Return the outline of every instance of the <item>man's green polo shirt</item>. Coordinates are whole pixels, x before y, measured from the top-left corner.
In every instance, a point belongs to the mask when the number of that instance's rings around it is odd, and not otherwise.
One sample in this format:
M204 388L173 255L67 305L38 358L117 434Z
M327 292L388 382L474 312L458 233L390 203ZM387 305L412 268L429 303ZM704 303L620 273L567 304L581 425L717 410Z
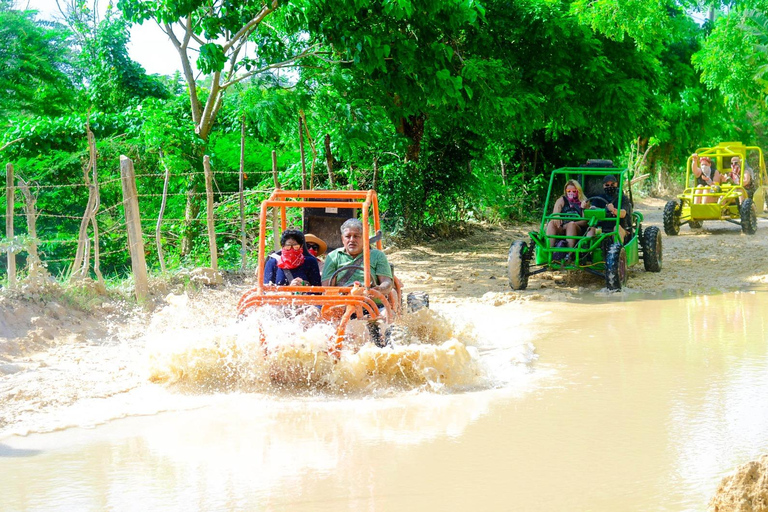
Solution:
M327 255L324 265L322 275L322 280L325 281L329 279L337 269L349 264L358 257L361 259L354 265L363 266L362 251L358 256L354 257L346 253L343 247L333 251ZM370 254L370 264L372 279L372 286L379 285L378 280L376 276L384 276L392 278L392 271L385 254L377 249L371 249ZM364 275L363 270L357 268L352 275L341 282L341 278L347 273L343 270L337 277L337 285L342 286L351 285L354 281L358 281L364 285Z

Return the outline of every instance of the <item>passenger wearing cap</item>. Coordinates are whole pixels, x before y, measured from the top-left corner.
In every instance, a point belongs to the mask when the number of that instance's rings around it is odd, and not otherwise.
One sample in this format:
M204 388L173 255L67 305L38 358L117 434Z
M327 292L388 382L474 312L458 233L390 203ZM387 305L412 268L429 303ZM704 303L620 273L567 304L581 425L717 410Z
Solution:
M264 284L300 286L302 285L321 286L321 276L317 260L306 247L305 236L300 230L284 230L281 236L281 250L270 254L265 265Z
M327 250L327 244L323 240L316 236L308 232L305 236L306 245L309 253L314 256L317 260L320 272L322 273L322 270L324 265L324 261L319 258L325 255Z
M741 185L746 191L748 197L752 197L756 189L753 170L747 165L744 168L742 173L742 164L740 156L733 156L731 159L731 164L730 171L724 174L724 179L727 183L729 181L734 185Z
M605 204L606 215L606 219L619 217L619 231L622 242L625 240L630 220L629 216L630 200L626 195L621 194L621 209L617 208L619 198L618 179L613 175L608 175L603 178L603 187L604 193L595 197L602 199ZM614 231L615 220L606 220L600 222L598 225L604 233ZM586 237L594 236L596 231L594 227L588 230ZM589 201L585 201L581 204L583 208L588 208L592 206ZM601 204L594 207L598 207L602 206L602 201Z
M703 194L712 190L724 182L724 178L717 170L710 157L704 156L700 157L695 152L692 156L693 160L692 165L692 171L696 181L696 189L695 194ZM694 204L709 203L717 202L717 198L713 196L707 196L703 197L695 197Z

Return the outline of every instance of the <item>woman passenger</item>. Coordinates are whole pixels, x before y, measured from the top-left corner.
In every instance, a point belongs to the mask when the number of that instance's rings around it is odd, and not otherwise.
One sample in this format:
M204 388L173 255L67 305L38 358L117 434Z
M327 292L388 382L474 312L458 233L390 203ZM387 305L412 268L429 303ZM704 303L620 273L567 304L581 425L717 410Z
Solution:
M287 230L282 233L281 240L281 250L270 255L265 265L264 284L300 286L302 285L321 286L321 276L316 258L306 248L304 234L298 230Z
M693 154L692 171L696 181L696 189L695 194L702 194L710 192L716 186L722 183L724 179L718 171L710 158L706 156L700 157L695 153ZM716 196L706 196L704 197L696 197L693 202L696 204L717 202Z
M557 199L553 208L553 214L563 213L574 213L579 217L583 217L583 209L581 203L586 200L582 188L577 180L571 179L565 184L563 196ZM582 235L587 226L587 220L582 220L553 219L548 222L546 229L547 236L561 236L564 234L571 237ZM576 243L576 239L570 238L566 240L568 247L574 247ZM550 247L555 247L555 239L549 238Z

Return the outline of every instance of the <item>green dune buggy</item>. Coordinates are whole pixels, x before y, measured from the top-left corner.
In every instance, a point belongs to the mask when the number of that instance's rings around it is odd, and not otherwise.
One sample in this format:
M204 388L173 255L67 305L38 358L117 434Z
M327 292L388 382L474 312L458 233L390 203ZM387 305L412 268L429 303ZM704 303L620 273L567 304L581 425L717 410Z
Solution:
M730 176L727 181L710 185L697 185L697 179L693 172L693 156L688 157L686 171L686 188L677 198L668 202L665 206L663 214L664 232L672 237L679 234L680 227L687 224L691 228L701 228L703 221L723 220L740 226L744 234L754 235L757 230L757 218L764 213L766 205L766 192L765 187L768 183L768 176L762 150L758 147L745 145L740 142L722 142L716 146L699 148L695 152L700 158L709 157L720 176ZM731 179L731 161L737 157L741 160L741 175L750 173L752 181L749 186L745 186L740 179Z
M585 271L603 278L608 290L618 290L626 285L628 274L627 269L642 259L646 271L659 272L662 267L662 249L661 232L656 226L642 228L643 215L632 210L631 185L627 169L615 168L610 160L589 160L586 167L570 167L554 170L550 178L549 186L539 232L530 232L530 244L523 241L514 241L509 249L507 262L509 282L512 289L519 290L527 288L529 277L548 270ZM554 203L560 196L566 181L574 179L580 183L591 206L580 213L552 213ZM625 240L621 239L619 229L620 219L609 214L603 196L603 178L613 174L618 180L618 191L628 190L629 205L622 205L622 192L618 194L617 208L628 210L624 225L626 232ZM548 235L546 228L551 220L568 221L585 221L588 227L580 236L558 235ZM575 239L574 247L563 246L557 242ZM595 233L588 237L591 230Z

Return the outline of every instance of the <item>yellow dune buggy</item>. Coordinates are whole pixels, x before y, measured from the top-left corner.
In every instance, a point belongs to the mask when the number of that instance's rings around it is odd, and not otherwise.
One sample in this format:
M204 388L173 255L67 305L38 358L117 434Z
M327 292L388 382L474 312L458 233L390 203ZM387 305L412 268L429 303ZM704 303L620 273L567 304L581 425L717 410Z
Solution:
M723 142L713 147L698 148L695 153L700 157L708 157L713 163L713 174L724 176L731 174L731 161L737 157L741 160L741 173L739 178L711 185L697 185L697 179L693 172L693 155L687 159L685 189L676 199L666 203L663 213L663 224L665 233L671 236L678 235L681 226L686 224L692 228L701 228L703 221L722 220L740 225L743 233L753 235L757 230L757 218L765 213L768 178L762 149L755 146L746 146L740 142ZM746 186L741 182L747 173L751 174L752 183Z

